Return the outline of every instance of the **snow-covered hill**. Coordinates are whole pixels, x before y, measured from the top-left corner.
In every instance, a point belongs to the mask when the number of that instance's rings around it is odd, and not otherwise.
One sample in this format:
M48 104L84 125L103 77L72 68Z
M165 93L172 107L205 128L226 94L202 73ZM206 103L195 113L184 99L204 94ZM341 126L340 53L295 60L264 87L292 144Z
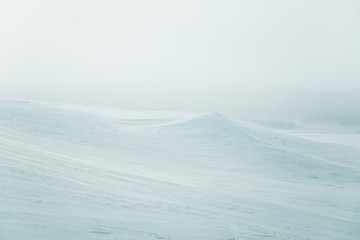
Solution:
M263 239L335 239L360 239L360 150L355 147L317 142L290 136L257 125L228 118L217 113L143 112L85 106L46 104L8 100L0 100L0 240L15 240L146 239L206 240Z

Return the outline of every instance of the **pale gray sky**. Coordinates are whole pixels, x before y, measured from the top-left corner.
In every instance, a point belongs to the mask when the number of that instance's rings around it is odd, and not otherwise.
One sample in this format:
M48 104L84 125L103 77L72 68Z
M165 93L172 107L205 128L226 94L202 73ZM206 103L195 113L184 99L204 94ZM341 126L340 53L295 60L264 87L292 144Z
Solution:
M208 111L213 110L236 116L261 117L273 115L284 117L300 117L307 114L316 114L322 108L325 114L339 114L343 117L348 114L360 115L358 107L360 102L360 1L356 0L202 0L130 0L126 1L114 0L0 0L0 97L112 105L137 109L162 109Z

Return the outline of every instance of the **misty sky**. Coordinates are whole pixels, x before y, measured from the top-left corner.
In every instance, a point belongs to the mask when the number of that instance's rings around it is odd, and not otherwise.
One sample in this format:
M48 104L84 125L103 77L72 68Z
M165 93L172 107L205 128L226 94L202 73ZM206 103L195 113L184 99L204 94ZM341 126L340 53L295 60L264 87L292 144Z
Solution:
M10 98L110 105L142 110L164 110L217 111L241 118L263 118L268 117L328 120L355 123L360 119L360 0L220 0L216 1L208 0L130 0L126 1L94 0L0 0L0 98Z

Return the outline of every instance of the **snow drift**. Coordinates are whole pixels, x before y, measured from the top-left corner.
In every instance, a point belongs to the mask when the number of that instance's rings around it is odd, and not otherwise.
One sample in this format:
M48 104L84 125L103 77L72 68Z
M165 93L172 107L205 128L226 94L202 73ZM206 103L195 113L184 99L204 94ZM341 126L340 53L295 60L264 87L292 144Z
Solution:
M253 124L230 119L217 113L138 112L96 107L34 103L21 101L0 100L0 239L12 240L67 239L215 239L358 239L360 219L360 176L359 149L350 146L332 145L293 137Z

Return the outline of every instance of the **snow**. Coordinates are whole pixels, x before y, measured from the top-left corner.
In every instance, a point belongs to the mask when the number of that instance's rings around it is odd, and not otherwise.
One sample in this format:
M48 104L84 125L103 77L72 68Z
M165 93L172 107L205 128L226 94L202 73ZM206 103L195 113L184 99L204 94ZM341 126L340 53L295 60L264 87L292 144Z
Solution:
M360 148L355 145L328 143L290 135L254 124L231 119L218 113L152 112L141 112L112 108L5 100L0 100L0 239L9 240L74 239L186 239L207 240L254 239L358 239L360 235Z

